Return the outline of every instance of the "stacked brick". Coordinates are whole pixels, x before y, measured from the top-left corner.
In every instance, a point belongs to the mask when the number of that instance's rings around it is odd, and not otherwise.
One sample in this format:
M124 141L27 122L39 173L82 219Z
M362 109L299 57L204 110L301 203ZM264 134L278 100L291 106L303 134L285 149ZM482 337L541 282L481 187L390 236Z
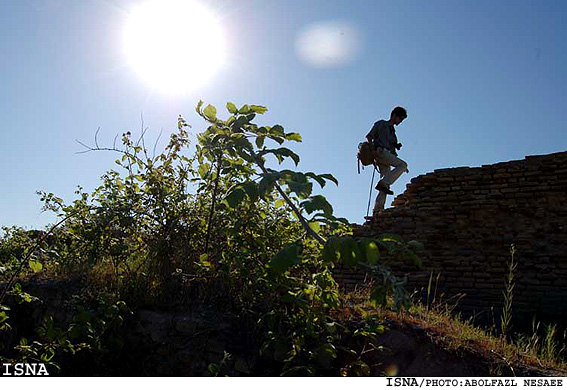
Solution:
M436 298L453 303L459 301L457 309L465 313L488 318L492 312L498 313L503 303L503 292L509 263L511 259L510 246L514 243L516 250L516 262L513 310L520 317L529 322L534 314L540 319L558 320L567 317L567 151L548 155L528 156L523 160L507 162L473 168L466 167L442 169L412 179L405 192L395 199L393 208L387 209L383 215L355 229L356 236L378 237L384 233L397 233L407 240L418 240L424 244L421 269L393 262L389 265L393 270L408 276L408 286L425 300L428 283L432 275L432 285L429 300L433 300L433 291L437 291ZM338 271L338 281L348 286L361 281L366 275L343 269ZM459 294L466 294L459 299Z

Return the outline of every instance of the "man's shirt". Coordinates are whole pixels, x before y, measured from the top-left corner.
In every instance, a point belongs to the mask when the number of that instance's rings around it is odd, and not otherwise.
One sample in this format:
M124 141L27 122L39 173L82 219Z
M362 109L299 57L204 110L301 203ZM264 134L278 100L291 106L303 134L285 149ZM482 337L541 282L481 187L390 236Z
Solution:
M384 148L397 156L396 150L396 146L398 142L394 127L389 121L381 120L375 122L371 130L367 135L371 137L373 141L374 147L380 147Z

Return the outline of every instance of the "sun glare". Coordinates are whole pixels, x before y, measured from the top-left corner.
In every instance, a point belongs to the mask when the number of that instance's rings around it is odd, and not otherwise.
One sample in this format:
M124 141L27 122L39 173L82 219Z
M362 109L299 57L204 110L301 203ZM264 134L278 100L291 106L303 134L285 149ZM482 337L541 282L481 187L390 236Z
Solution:
M131 11L124 30L124 47L129 64L145 81L155 88L167 93L179 93L188 92L205 83L223 65L226 54L225 40L220 23L210 11L202 5L193 0L149 0Z
M312 66L320 68L328 68L346 66L353 62L356 58L360 49L360 39L357 27L347 22L333 21L315 23L302 30L296 39L296 50L298 55L303 61Z

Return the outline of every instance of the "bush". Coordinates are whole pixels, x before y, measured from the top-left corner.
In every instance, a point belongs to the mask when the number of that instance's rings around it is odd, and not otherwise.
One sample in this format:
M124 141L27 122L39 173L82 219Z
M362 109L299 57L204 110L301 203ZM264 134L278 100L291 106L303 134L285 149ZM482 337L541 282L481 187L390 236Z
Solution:
M380 265L380 250L391 250L415 258L411 245L405 245L399 237L385 236L378 240L370 239L354 240L347 220L334 216L333 208L323 195L313 193L314 184L322 188L330 182L339 184L332 175L271 168L274 163L290 162L297 166L301 158L286 145L291 142L301 142L300 134L286 131L281 125L259 126L252 121L267 110L263 106L245 105L238 109L231 103L226 103L229 116L226 120L218 119L216 108L199 102L196 111L208 124L208 128L197 136L196 153L190 157L183 155L189 145L189 126L182 117L163 152L150 157L142 134L136 141L130 132L123 134L121 147L100 147L95 139L95 146L84 145L86 151L109 151L118 153L117 165L122 172L112 170L103 175L101 185L92 193L86 193L79 187L76 200L68 205L52 193L40 192L45 210L55 211L62 221L52 233L49 249L56 260L49 266L63 273L85 273L99 285L105 285L134 307L146 303L184 304L196 300L226 305L249 324L253 332L253 346L264 359L274 362L274 372L288 374L315 374L321 370L339 369L337 361L340 340L346 337L332 318L333 311L340 308L338 288L331 271L338 262L377 273L377 284L369 298L377 305L385 305L387 295L393 295L396 308L410 303L402 281Z

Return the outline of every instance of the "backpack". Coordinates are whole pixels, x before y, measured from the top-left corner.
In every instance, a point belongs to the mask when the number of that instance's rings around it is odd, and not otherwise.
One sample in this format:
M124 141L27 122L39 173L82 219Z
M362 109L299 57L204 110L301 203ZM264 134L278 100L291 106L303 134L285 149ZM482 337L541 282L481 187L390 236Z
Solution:
M362 163L363 166L367 166L373 164L374 164L374 159L373 146L368 142L366 141L359 144L358 147L357 160L358 158L358 173L360 173L360 164Z

